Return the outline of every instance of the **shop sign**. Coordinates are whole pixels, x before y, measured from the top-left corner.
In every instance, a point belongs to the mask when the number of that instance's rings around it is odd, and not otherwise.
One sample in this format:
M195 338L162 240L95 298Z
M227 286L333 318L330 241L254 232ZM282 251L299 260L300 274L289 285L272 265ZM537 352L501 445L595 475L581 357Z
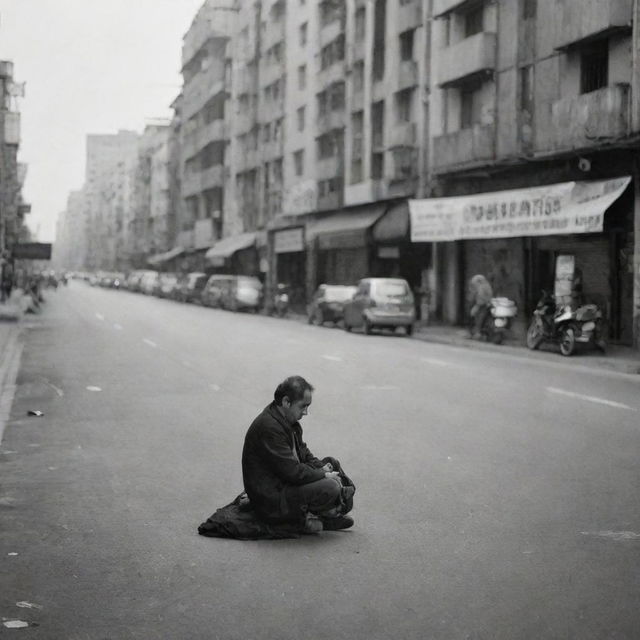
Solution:
M276 254L287 253L300 252L304 251L304 231L303 227L275 231L274 248Z
M602 232L605 211L623 192L629 183L630 176L615 179L589 182L571 182L531 188L487 193L480 193L468 196L418 200L409 200L411 223L411 242L432 242L468 239L481 239Z
M37 243L23 243L14 245L12 249L12 256L16 259L39 260L51 260L52 246L50 243Z

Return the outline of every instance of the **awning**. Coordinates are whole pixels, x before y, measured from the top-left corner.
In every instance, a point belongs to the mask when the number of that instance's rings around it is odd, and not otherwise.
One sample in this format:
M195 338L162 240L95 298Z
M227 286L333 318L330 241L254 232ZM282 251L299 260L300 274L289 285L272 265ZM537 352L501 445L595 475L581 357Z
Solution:
M365 207L348 210L344 210L309 224L307 228L307 238L318 237L318 245L320 250L347 248L358 248L367 246L367 232L371 227L384 213L388 205L384 203L375 203Z
M389 207L385 214L378 220L373 228L373 237L374 241L379 243L390 242L400 242L408 239L410 226L409 215L409 207L407 201L403 201Z
M217 264L224 264L224 260L229 258L238 251L254 246L256 242L256 232L247 232L224 238L218 242L206 252L205 257L208 261Z
M475 194L464 196L409 201L411 228L411 241L416 242L432 242L468 239L481 239L593 233L602 232L605 212L617 198L621 196L631 181L630 176L606 180L569 182L529 188Z
M154 255L147 258L147 263L151 265L158 265L168 261L185 253L185 249L182 247L174 247L174 248L166 252Z

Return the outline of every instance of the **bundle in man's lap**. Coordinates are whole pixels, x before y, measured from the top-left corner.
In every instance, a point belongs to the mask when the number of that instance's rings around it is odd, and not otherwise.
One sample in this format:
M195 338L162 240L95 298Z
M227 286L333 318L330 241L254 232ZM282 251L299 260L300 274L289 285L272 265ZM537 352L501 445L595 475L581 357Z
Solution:
M301 376L292 376L277 386L273 400L253 422L246 435L242 455L243 478L245 491L227 505L219 509L199 527L198 532L204 536L248 539L297 537L302 534L319 533L324 530L335 531L351 527L354 522L348 514L352 509L355 486L335 458L327 457L321 460L313 456L302 438L302 430L299 421L306 414L311 403L313 387Z

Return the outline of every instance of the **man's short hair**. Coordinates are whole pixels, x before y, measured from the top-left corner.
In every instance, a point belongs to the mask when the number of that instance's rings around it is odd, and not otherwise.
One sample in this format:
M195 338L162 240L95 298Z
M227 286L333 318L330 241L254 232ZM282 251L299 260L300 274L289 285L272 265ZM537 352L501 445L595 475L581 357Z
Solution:
M313 392L313 386L302 377L297 375L287 378L279 384L274 393L274 400L277 406L281 406L282 401L285 396L289 398L290 402L295 402L304 398L305 391Z

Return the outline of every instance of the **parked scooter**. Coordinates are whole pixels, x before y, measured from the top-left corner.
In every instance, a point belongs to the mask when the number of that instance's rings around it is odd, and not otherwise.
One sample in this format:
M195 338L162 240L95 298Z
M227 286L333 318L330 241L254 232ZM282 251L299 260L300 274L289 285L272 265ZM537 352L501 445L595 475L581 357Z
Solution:
M289 308L289 286L286 284L278 283L273 297L273 314L283 318L288 314Z
M484 317L480 331L481 335L488 341L498 344L502 343L506 333L510 330L513 320L517 314L517 307L515 302L505 297L497 297L491 299L488 310Z
M575 351L578 344L587 344L606 352L606 342L603 335L603 316L596 304L585 304L575 309L569 304L557 306L554 296L548 292L543 291L542 296L533 314L532 320L527 332L527 345L529 349L535 350L544 342L551 342L559 344L561 355L570 357Z

